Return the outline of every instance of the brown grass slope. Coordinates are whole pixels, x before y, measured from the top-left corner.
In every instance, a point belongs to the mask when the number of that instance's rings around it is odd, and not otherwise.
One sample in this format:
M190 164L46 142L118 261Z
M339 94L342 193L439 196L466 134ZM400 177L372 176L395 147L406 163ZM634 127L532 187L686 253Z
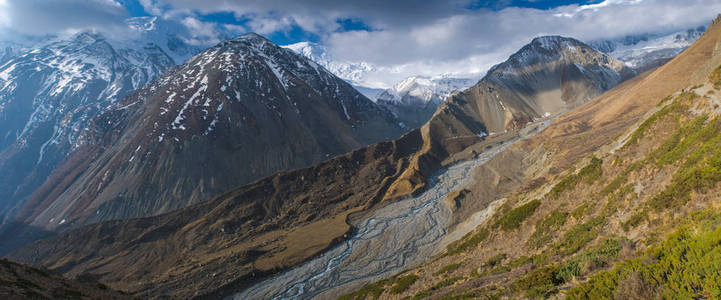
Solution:
M411 167L395 182L386 198L390 199L423 189L428 175L443 161L481 140L479 133L499 133L516 130L527 126L530 122L548 114L555 115L566 112L583 104L634 75L634 72L620 62L574 39L556 36L538 37L514 54L506 61L492 68L484 78L472 87L448 99L422 128L424 147L411 161Z
M42 265L71 276L88 273L113 287L146 297L164 295L174 297L207 296L222 294L236 290L283 269L300 263L330 246L350 230L347 219L351 213L369 208L381 199L389 185L407 165L407 158L421 146L420 133L416 130L393 142L382 142L332 159L316 166L278 173L216 198L185 209L154 217L108 222L87 226L34 244L18 251L11 256L36 265Z
M22 299L133 299L133 297L115 291L100 283L95 282L91 279L87 278L83 280L73 280L67 279L48 271L9 261L4 259L0 259L0 298L9 300Z
M460 200L458 212L482 208L491 201L503 203L490 220L448 247L448 251L426 265L404 272L396 277L417 276L415 282L400 289L393 280L376 283L345 297L361 299L375 295L390 299L457 299L550 298L566 296L575 299L643 299L663 297L704 298L718 297L718 261L712 258L719 253L712 236L718 236L719 221L717 192L721 178L721 110L721 90L713 84L721 81L721 15L697 42L670 62L654 71L629 81L560 118L542 133L513 146L490 161L475 176L477 182Z

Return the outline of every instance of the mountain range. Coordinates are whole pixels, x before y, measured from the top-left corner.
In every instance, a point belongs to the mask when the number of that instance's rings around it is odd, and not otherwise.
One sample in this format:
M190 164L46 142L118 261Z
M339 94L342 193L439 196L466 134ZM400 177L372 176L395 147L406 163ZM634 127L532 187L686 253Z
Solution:
M700 298L717 293L717 264L719 215L716 205L721 174L719 167L719 97L721 88L721 15L699 39L679 55L655 70L633 78L559 118L538 134L512 145L486 162L473 173L475 182L448 196L445 204L455 213L456 229L448 233L452 238L441 244L433 258L409 268L405 268L363 281L335 293L342 299L385 298L444 298L449 299L484 298L647 299L669 297Z
M471 79L446 77L444 76L433 78L418 76L408 78L379 94L376 101L379 105L383 106L390 110L405 125L412 128L417 128L424 124L431 116L442 102L453 93L467 88L477 82Z
M78 226L105 220L156 215L196 203L281 170L304 167L374 142L395 138L403 132L390 113L380 108L356 91L348 84L313 62L291 51L278 47L262 37L251 33L219 44L198 54L182 65L167 72L151 84L126 97L95 118L74 144L78 146L69 157L30 198L17 218L34 227L54 229L60 226Z
M189 293L211 297L232 293L279 271L295 266L343 240L350 230L348 224L390 203L394 203L423 190L431 175L441 168L444 160L461 154L474 143L482 153L513 137L502 132L523 128L546 113L555 115L581 104L633 74L626 66L574 39L561 37L543 37L535 39L497 67L475 86L443 103L428 123L407 133L397 140L370 145L310 167L275 174L206 201L154 217L113 221L82 227L36 243L12 256L26 262L64 270L64 274L73 276L89 270L103 282L113 282L112 287L149 297L165 294L178 296ZM119 166L101 157L77 161L95 161L110 168L91 168L87 181L59 187L66 192L84 188L92 192L113 184L100 181L105 172L112 171L108 178L136 178L152 172L152 168L129 176L122 174L156 161L150 153L159 152L158 137L163 131L127 136L124 132L137 132L120 125L113 143L123 145L120 151L106 151L108 157L118 158ZM298 59L301 55L275 47L258 35L247 35L238 39L225 42L203 53L180 69L177 74L186 74L183 68L201 65L197 61L211 61L229 49L265 49L254 62L263 62L276 54ZM171 130L162 140L175 146L179 141L203 141L203 134L217 111L202 106L203 101L191 102L198 106L196 117L185 116L175 126L184 130ZM143 114L152 107L162 107L172 93L162 87L178 76L172 74L138 93L144 102L130 96L120 104ZM254 74L252 78L268 76L276 92L304 85L284 66L297 64L271 60L283 71ZM66 222L80 224L95 220L98 197L92 195L73 217L65 216ZM99 215L122 212L149 203L170 203L170 198L164 201L148 202L147 198L135 197L143 200L102 207ZM46 223L49 217L62 211L53 211L53 207L68 207L68 205L41 205L29 205L46 210L34 217L38 225ZM126 119L147 120L139 124L156 124L154 116L165 110L158 108L146 116ZM172 129L177 111L168 109L169 121L150 128ZM339 105L334 114L343 120L356 119L356 109L349 109L349 119ZM554 88L560 96L554 103L543 95ZM202 174L196 165L193 171L176 171L186 179L191 174ZM152 141L151 145L122 142L143 139ZM158 175L141 178L140 182L165 179ZM313 75L316 70L309 62L303 70ZM351 86L327 73L339 85ZM149 96L153 91L162 96L159 100ZM204 81L205 76L185 76L197 80ZM198 156L199 152L184 156L185 160ZM164 165L162 174L174 174ZM180 84L184 87L196 87L200 84ZM83 196L78 194L64 199L72 200ZM222 92L219 97L208 98L225 101ZM522 85L518 78L526 78L527 85ZM128 182L117 181L119 186L128 186ZM93 238L112 235L113 239ZM141 184L131 190L144 190ZM27 256L14 256L20 253L33 253ZM150 252L163 256L160 261ZM54 245L52 251L46 252L48 245ZM354 98L373 103L361 96ZM183 199L193 199L189 192ZM82 240L84 247L74 247ZM250 82L250 91L254 90L254 82ZM494 93L486 94L490 86Z
M8 60L0 68L0 157L0 166L4 171L0 180L0 199L3 199L0 212L7 213L14 205L16 200L25 198L47 177L49 173L77 144L79 137L92 118L124 96L152 81L165 70L174 65L174 60L156 44L149 44L139 48L119 48L98 34L81 33L67 40L54 41Z
M368 87L367 79L368 73L376 71L377 67L367 62L348 62L334 60L324 46L309 42L302 42L285 46L323 65L333 73L349 82L358 90L372 100L376 101L390 109L407 127L418 127L428 120L440 103L444 101L454 92L464 90L477 82L481 76L473 77L455 77L451 75L441 75L433 77L421 76L412 76L393 84L390 88L384 89ZM628 36L611 40L596 40L588 42L590 46L624 63L638 73L657 67L668 61L682 51L697 39L706 30L703 26L682 31L667 33L651 33Z
M412 76L369 99L356 88L375 67L368 63L334 62L320 45L304 43L280 47L262 36L250 32L202 50L184 37L183 28L154 17L132 18L125 23L138 35L126 40L109 39L98 33L82 32L65 38L50 37L32 45L2 44L0 71L0 252L19 264L0 259L0 293L16 297L185 298L280 299L293 298L388 299L543 298L591 299L708 298L718 294L716 263L719 243L716 189L721 182L721 15L708 26L672 34L642 35L588 43L562 36L537 36L479 79Z
M630 67L641 72L660 66L674 57L693 43L703 34L706 28L704 25L699 27L677 32L662 34L650 34L632 35L610 40L591 41L589 44L593 47L625 63Z

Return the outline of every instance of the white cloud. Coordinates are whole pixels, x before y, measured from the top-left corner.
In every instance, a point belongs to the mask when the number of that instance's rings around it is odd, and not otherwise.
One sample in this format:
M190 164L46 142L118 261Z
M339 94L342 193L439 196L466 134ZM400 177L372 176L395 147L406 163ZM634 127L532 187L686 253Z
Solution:
M3 0L3 12L7 17L4 25L14 31L22 34L41 35L51 33L59 33L90 29L100 30L114 27L123 26L123 21L127 14L125 8L118 2L111 0Z
M295 22L291 17L285 16L262 16L251 19L248 23L249 28L250 27L251 31L255 32L259 34L268 34L280 31L285 31L291 29Z
M173 11L209 13L223 11L233 12L237 18L246 20L246 28L261 34L285 32L297 26L320 37L334 59L355 62L367 62L375 65L377 70L368 75L366 85L387 86L398 80L410 75L465 74L482 72L492 65L501 61L535 36L553 34L575 37L584 40L619 37L624 35L685 29L706 23L721 11L721 2L717 0L607 0L598 4L565 6L547 10L513 7L500 10L467 10L471 0L435 1L400 0L394 1L377 0L355 1L317 0L298 1L294 0L208 0L201 1L181 0L142 0L152 3L152 7L164 7L166 12ZM340 31L338 19L360 20L371 27L373 31Z
M463 74L478 73L499 62L536 36L554 34L574 37L583 40L610 38L631 34L680 30L704 24L721 12L721 0L607 0L598 4L565 6L547 10L511 7L500 10L467 10L470 0L435 1L407 0L388 1L384 0L346 1L328 0L138 0L147 12L183 24L190 33L189 43L209 45L230 34L241 34L251 30L266 35L289 32L297 26L319 37L335 60L373 63L378 69L367 77L367 83L379 86L387 86L404 77L412 75ZM55 33L92 28L108 31L122 21L127 12L114 0L0 0L0 25L27 34ZM212 12L230 12L245 22L241 25L205 23L198 15ZM342 31L337 21L344 19L358 20L371 27L371 31Z
M192 33L192 37L186 41L193 45L205 45L214 44L219 42L219 34L217 31L217 24L213 23L205 22L193 17L184 17L181 21L182 24L185 25L188 31Z
M148 13L151 14L158 16L162 15L162 9L152 0L139 0L139 2Z
M501 61L535 37L541 35L564 35L587 41L642 33L681 30L705 24L721 12L721 2L716 0L681 1L661 0L633 0L629 1L609 0L600 4L583 6L574 5L545 10L522 8L508 8L498 11L478 11L461 13L408 27L391 27L381 31L364 32L338 32L327 35L324 42L334 58L347 61L364 61L380 66L379 70L401 70L397 72L372 74L368 82L381 82L386 80L379 78L398 78L427 72L465 74L484 70Z
M5 27L9 27L11 23L10 14L9 16L8 9L8 5L7 0L0 0L0 28Z

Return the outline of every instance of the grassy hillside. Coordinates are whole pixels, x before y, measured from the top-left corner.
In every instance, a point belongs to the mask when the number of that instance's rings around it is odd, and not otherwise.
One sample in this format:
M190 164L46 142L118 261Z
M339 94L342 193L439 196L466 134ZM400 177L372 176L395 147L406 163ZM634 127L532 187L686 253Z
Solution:
M379 297L402 299L458 299L549 298L564 296L569 299L644 299L661 297L702 298L717 298L721 296L720 234L721 214L717 190L721 179L721 91L715 83L720 66L706 83L688 88L664 98L635 126L592 154L579 160L570 168L540 185L532 182L510 195L492 219L449 246L445 253L430 263L344 296L347 300ZM413 282L401 284L403 278L413 278Z

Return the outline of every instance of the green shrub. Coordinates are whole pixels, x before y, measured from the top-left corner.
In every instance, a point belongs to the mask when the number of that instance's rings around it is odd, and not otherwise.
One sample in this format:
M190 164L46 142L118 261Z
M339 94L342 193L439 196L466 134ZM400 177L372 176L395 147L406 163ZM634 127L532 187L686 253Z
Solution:
M648 219L648 214L646 210L641 210L633 215L626 221L622 224L622 228L626 231L628 231L633 228L634 228L644 222Z
M389 279L384 279L371 284L366 285L357 291L339 296L338 300L359 300L366 299L369 297L373 299L378 299L385 290L385 286L393 282L393 278L387 278Z
M656 158L657 164L661 165L679 161L686 158L674 173L671 183L665 187L663 191L653 196L648 202L648 206L658 211L671 208L677 208L685 204L689 199L692 191L702 192L715 186L721 179L721 119L716 118L706 123L707 117L701 116L681 128L671 137L652 153L652 157ZM626 222L625 228L633 227L643 221L640 215Z
M530 247L539 248L551 241L554 232L566 223L569 213L556 210L551 213L545 218L537 222L535 231L531 236L528 242Z
M718 127L711 124L704 126L707 120L707 116L699 116L689 123L683 126L678 130L658 148L654 150L651 156L657 158L657 165L661 166L679 161L689 150L693 146L699 146L699 144L704 143L718 133Z
M430 288L431 291L435 291L454 284L455 283L464 279L463 277L451 277L453 278L448 278L441 281L436 284Z
M531 272L526 276L518 280L511 285L510 289L516 291L522 291L525 297L534 298L547 298L558 291L558 286L570 281L575 277L585 273L582 272L591 272L607 265L616 259L622 247L621 244L625 239L605 239L604 240L585 251L560 264L554 264L540 267Z
M450 264L443 267L433 274L437 276L440 275L447 273L453 272L454 271L460 267L460 264L458 263L452 263L454 264Z
M557 244L553 246L558 250L559 254L568 255L575 253L597 237L597 227L605 223L605 218L601 217L596 217L584 223L576 225L568 230L564 235L562 240Z
M578 262L574 260L570 260L565 263L558 269L554 275L555 277L555 282L567 282L580 274L580 268Z
M708 164L700 164L690 168L677 170L671 182L663 191L656 195L649 201L649 205L658 211L670 208L676 208L682 206L689 200L690 193L695 190L701 192L713 187L721 180L721 157L717 156L708 160Z
M584 201L582 204L577 207L571 212L571 216L573 216L576 220L580 220L591 212L592 206L592 205L591 201Z
M574 256L564 264L571 266L576 265L578 268L578 273L573 273L573 277L579 274L587 274L610 265L617 257L622 247L622 242L627 242L627 239L617 238L612 239L606 239L591 247L587 250L580 253ZM575 267L566 267L571 269L575 269Z
M395 284L391 287L390 292L392 294L399 294L407 290L411 285L417 281L418 277L418 276L411 274L412 275L401 276L396 279Z
M685 110L685 106L684 106L678 101L674 101L674 102L664 107L658 111L642 122L639 126L631 135L627 143L622 148L627 148L638 143L645 135L648 130L657 122L672 113Z
M505 253L501 253L490 258L485 262L483 266L486 267L490 267L490 268L494 267L498 265L504 260L508 257L507 256Z
M602 213L603 216L609 216L616 212L621 205L622 205L621 201L625 199L627 195L631 193L634 189L632 184L628 184L619 189L617 192L608 197L608 201L604 207Z
M474 232L470 232L458 241L450 244L447 248L446 255L453 255L464 252L471 249L476 247L484 240L488 237L489 233L485 228L481 228Z
M511 290L524 291L526 297L539 299L540 298L546 298L550 295L557 292L556 286L562 284L563 282L558 280L556 275L557 275L559 268L556 266L547 266L545 267L537 268L524 277L518 280L511 285Z
M521 224L524 221L534 213L536 209L540 206L541 202L538 200L533 200L529 202L513 209L509 211L501 218L495 223L495 226L507 231L510 230L517 229Z
M441 300L455 300L476 299L491 300L500 299L501 295L500 291L493 292L496 290L493 286L489 288L484 288L471 291L464 291L464 290L452 292L441 296L434 299Z
M429 297L430 296L434 293L433 292L429 290L427 290L419 292L412 297L406 299L411 300L418 300Z
M613 180L608 184L602 188L600 192L599 191L599 196L603 198L611 194L617 190L620 186L626 182L628 178L626 174L620 174Z
M553 187L549 193L551 198L557 198L565 191L572 189L577 186L578 183L583 182L591 184L601 177L603 173L602 170L602 160L594 156L591 159L590 163L584 167L575 174L570 174Z
M721 298L721 271L721 230L718 226L712 231L709 226L699 226L694 230L682 227L672 234L660 245L650 248L639 258L620 263L612 270L601 272L593 276L587 281L568 291L566 299L607 299L630 296L645 298L649 297L671 299L716 299Z

